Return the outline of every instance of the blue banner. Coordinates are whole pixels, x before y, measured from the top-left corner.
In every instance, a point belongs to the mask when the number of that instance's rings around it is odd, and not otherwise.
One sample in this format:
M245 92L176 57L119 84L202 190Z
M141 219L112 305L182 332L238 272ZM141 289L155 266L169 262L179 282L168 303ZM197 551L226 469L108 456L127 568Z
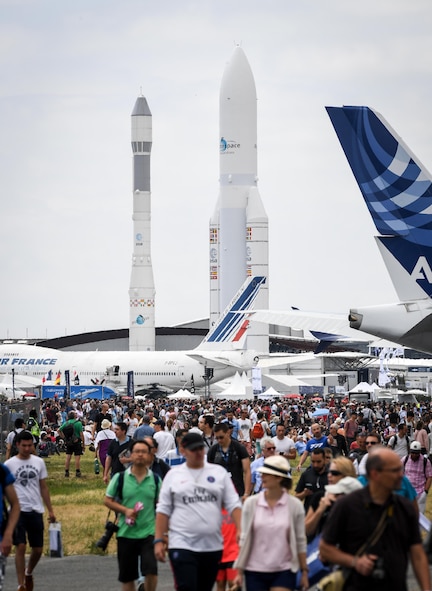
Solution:
M128 371L127 374L127 390L128 396L130 396L133 400L134 396L134 372L132 371Z
M95 386L97 385L85 386L82 385L78 386L71 385L70 388L70 399L84 399L88 398L99 399L107 399L116 396L115 392L112 388L105 386ZM64 398L66 395L66 386L49 386L42 386L42 399L53 398L55 397L60 398Z

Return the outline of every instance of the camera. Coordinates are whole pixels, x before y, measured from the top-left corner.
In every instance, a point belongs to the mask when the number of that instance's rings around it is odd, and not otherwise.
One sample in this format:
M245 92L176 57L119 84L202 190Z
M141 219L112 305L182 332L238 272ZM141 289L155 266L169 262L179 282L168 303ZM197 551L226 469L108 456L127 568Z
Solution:
M95 544L96 547L102 549L100 550L106 551L108 545L114 533L118 532L118 527L115 523L111 521L107 521L105 525L105 530L103 534L99 540Z
M374 580L383 580L386 578L386 574L384 566L384 559L380 556L376 561L374 567L372 571L371 576Z

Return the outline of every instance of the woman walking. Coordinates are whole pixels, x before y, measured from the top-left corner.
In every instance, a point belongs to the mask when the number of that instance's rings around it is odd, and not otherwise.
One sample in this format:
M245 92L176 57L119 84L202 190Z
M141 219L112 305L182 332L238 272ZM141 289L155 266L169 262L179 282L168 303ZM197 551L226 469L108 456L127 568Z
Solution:
M306 562L306 540L303 503L288 493L292 483L289 462L281 455L266 458L262 467L258 469L262 476L263 490L245 501L243 508L239 557L234 565L238 570L236 585L241 586L244 578L247 591L292 591L295 587L297 570L301 570L301 587L308 589L308 570Z

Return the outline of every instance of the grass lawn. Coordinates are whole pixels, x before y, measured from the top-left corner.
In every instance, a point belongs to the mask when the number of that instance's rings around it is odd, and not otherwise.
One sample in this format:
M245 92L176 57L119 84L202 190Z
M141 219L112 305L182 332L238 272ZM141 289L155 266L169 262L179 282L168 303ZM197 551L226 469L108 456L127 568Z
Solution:
M104 494L106 487L102 479L102 474L94 475L94 453L87 451L81 459L81 467L82 477L76 479L73 458L71 465L70 478L66 479L64 475L64 469L65 455L51 456L45 460L49 474L48 483L55 514L58 521L62 522L62 536L65 555L80 555L92 553L100 553L100 550L94 548L94 543L103 534L109 510L103 504ZM427 503L426 516L432 520L432 502L430 494ZM49 554L48 527L47 522L45 522L45 553ZM108 547L107 553L115 553L116 549L115 534ZM293 469L293 491L301 474ZM294 469L299 460L291 462Z

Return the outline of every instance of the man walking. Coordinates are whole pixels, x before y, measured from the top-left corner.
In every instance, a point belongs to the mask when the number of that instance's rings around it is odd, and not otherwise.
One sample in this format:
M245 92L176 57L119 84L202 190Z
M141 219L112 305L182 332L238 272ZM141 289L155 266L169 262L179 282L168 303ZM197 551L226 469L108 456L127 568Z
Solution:
M33 572L42 554L44 525L43 521L44 503L48 511L50 523L56 521L46 481L47 473L45 462L34 454L34 443L32 433L24 430L19 433L17 437L18 454L4 463L15 478L15 488L21 509L18 523L13 536L13 542L16 547L15 560L18 583L18 591L33 591ZM25 555L27 538L31 547L30 555L26 569Z
M83 429L81 421L77 420L75 411L70 411L68 415L68 419L59 429L60 436L65 439L66 446L65 477L69 478L69 471L72 455L75 455L75 469L77 478L81 477L80 464L80 459L85 450Z
M17 434L25 429L25 422L22 417L18 417L14 423L14 429L7 436L5 441L6 445L6 453L5 458L6 460L12 457L18 453L16 445Z
M398 457L402 458L409 454L410 448L410 439L407 433L407 427L405 423L400 423L398 426L398 433L389 438L387 446L396 452L400 456Z
M417 440L410 443L410 454L406 456L401 460L405 475L416 490L417 496L417 500L419 511L423 514L425 513L427 497L432 481L432 467L430 462L427 457L421 454L421 444Z
M157 441L158 445L156 456L160 459L164 458L169 451L175 449L175 441L173 435L165 430L165 420L160 419L155 422L154 426L155 432L153 438Z
M227 470L240 497L244 497L246 492L250 487L250 458L245 446L231 438L229 426L227 423L217 423L214 428L215 437L218 442L209 449L206 460L210 463L218 464Z
M127 425L123 421L114 425L114 432L116 437L111 442L108 449L105 464L103 479L106 484L108 483L109 479L117 473L125 470L125 464L129 463L131 459L122 457L122 452L127 452L130 444L130 439L127 435Z
M12 548L14 530L20 515L20 508L18 498L13 484L15 479L9 469L4 464L0 464L0 507L6 497L10 507L7 518L7 523L3 523L3 519L5 516L0 511L0 552L5 558L9 555Z
M313 494L319 491L323 491L328 482L327 465L325 459L325 448L318 448L311 451L311 464L301 475L295 490L295 496L304 502L305 512L306 514L311 502L311 498Z
M264 462L267 458L275 455L276 448L273 439L269 437L263 437L261 440L261 448L262 456L252 462L250 466L251 476L251 483L249 489L246 491L249 496L252 494L256 494L262 490L262 481L261 474L258 469L263 466Z
M312 424L311 429L313 437L307 441L305 450L300 458L297 468L300 471L308 456L311 453L315 450L321 448L330 447L327 436L323 435L321 426L317 423L314 424Z
M291 460L295 459L296 455L296 451L295 442L289 437L285 435L285 428L283 424L278 424L276 428L276 436L272 438L272 440L276 448L276 455L283 455L287 460Z
M154 553L155 511L161 480L148 468L150 452L149 446L144 440L132 441L130 458L132 465L126 471L115 475L108 485L105 498L105 505L119 515L117 538L117 553L119 569L119 580L122 584L122 591L135 591L135 581L141 574L145 576L144 591L155 591L157 583L157 563Z
M219 466L205 462L204 441L198 433L188 433L182 438L181 447L187 462L170 471L163 482L157 507L154 547L157 560L165 562L168 533L169 547L169 556L175 580L176 591L212 591L222 553L223 542L221 533L222 515L222 505L231 514L238 533L240 529L241 503L228 472Z
M377 447L370 451L366 465L368 485L363 488L337 500L329 515L323 530L320 546L320 556L322 560L350 569L350 573L345 589L349 591L406 591L406 582L408 562L409 557L421 591L431 590L431 585L428 561L423 547L414 507L409 501L399 495L394 495L393 491L399 487L402 476L402 467L399 456L389 448ZM380 528L376 527L380 523L384 525Z

